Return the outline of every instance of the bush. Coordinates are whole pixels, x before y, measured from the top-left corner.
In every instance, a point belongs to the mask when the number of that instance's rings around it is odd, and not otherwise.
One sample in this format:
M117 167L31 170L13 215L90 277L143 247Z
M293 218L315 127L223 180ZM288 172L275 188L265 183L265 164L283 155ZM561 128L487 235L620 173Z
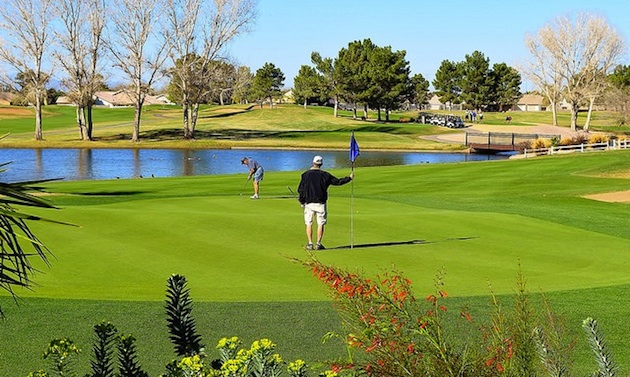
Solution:
M539 139L535 139L532 143L532 148L535 149L542 149L551 147L552 144L550 140L546 139L538 138Z
M609 139L609 138L607 135L599 133L595 134L594 134L589 137L588 142L589 144L600 143L607 143Z

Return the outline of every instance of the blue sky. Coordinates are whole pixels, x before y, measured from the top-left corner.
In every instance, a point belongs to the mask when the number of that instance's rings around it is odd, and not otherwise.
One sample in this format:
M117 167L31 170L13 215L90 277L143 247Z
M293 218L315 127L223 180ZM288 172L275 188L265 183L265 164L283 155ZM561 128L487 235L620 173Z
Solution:
M249 66L254 72L268 61L284 71L286 87L291 87L301 65L310 65L310 53L316 51L325 57L336 57L339 50L353 41L369 38L378 46L391 46L393 50L405 50L413 74L420 73L431 82L442 60L463 61L466 55L478 50L488 58L491 64L504 63L515 67L524 62L528 55L524 42L526 35L532 35L555 18L574 12L588 12L603 16L628 41L630 34L630 3L626 0L534 0L522 1L470 0L466 1L454 0L317 0L258 0L258 17L250 32L239 37L229 47L229 54L238 64ZM522 91L535 89L524 83ZM624 64L629 64L627 55Z

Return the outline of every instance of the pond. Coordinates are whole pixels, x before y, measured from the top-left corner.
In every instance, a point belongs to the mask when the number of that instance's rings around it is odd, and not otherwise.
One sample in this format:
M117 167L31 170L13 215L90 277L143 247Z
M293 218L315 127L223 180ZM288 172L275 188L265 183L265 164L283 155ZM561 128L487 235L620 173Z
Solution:
M247 173L246 168L240 163L240 159L246 156L254 158L262 164L266 171L301 171L309 168L314 155L318 154L324 156L324 169L350 168L349 151L234 149L228 150L146 149L0 149L0 163L11 162L3 168L7 170L0 174L0 181L7 182L61 178L68 180L93 180L150 177L164 177ZM504 155L490 155L459 153L425 152L388 152L362 151L355 163L355 167L404 165L427 163L444 163L506 159L510 156Z

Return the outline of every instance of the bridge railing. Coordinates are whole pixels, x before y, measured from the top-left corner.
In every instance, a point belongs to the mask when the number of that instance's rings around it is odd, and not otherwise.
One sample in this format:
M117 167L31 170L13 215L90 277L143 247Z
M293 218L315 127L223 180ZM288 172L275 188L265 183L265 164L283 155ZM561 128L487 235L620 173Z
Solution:
M465 137L465 144L468 146L479 146L486 145L488 149L506 149L499 147L510 146L512 150L518 150L520 145L540 138L549 139L555 138L560 139L560 135L540 134L505 133L503 132L490 132L486 133L480 132L466 132Z

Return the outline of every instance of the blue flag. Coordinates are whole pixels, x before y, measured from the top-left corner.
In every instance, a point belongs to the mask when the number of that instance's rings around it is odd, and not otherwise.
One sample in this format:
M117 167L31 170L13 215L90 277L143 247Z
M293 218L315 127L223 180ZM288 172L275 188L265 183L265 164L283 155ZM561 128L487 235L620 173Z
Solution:
M349 158L351 163L355 164L354 163L356 159L360 153L359 146L354 136L354 132L352 132L350 142Z

